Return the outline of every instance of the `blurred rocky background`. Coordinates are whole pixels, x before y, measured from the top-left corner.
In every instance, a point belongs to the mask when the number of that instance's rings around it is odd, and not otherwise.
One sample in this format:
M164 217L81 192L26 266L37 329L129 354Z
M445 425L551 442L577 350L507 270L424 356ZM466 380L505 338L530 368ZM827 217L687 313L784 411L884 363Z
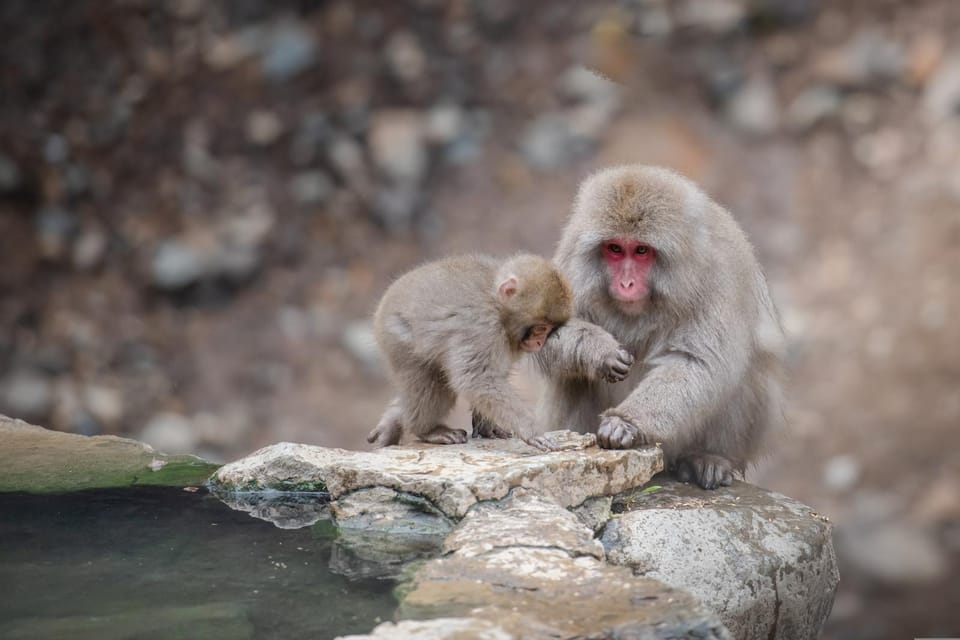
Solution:
M702 184L747 227L768 274L791 340L790 426L751 480L807 502L835 520L843 580L826 637L862 639L960 635L960 325L960 7L954 0L627 0L612 2L476 0L412 1L3 0L0 11L0 412L73 433L131 435L170 452L188 451L224 461L279 439L358 448L391 394L369 332L369 315L390 278L426 259L457 251L551 253L578 182L592 169L622 161L671 165Z

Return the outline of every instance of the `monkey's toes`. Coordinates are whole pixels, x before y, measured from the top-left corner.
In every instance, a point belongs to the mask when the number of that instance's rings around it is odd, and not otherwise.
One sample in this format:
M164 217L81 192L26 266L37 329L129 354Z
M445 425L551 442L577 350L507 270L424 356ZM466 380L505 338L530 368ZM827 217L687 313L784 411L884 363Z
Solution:
M472 437L476 438L480 437L487 438L508 439L514 435L510 432L501 428L494 422L474 412L472 416Z
M732 463L727 459L721 456L712 454L693 454L680 458L677 463L676 476L682 482L694 482L703 489L712 490L722 486L729 486L734 478L734 469Z
M556 451L560 449L560 445L553 439L544 435L536 436L526 438L522 438L524 442L544 452Z
M636 447L646 443L647 439L640 429L626 420L617 416L606 416L602 418L597 433L597 442L600 447L610 449L624 449Z
M426 434L420 436L420 439L427 443L444 445L451 444L462 444L467 442L468 437L466 431L461 429L451 429L443 425L439 425Z

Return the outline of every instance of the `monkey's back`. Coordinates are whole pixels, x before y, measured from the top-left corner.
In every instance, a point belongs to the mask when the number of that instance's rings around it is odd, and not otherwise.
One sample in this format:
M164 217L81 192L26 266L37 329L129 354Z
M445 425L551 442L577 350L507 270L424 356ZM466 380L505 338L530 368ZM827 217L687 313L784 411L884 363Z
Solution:
M449 257L422 265L404 274L387 288L374 315L374 329L378 344L394 369L419 363L435 363L458 344L479 339L491 340L490 331L498 332L500 322L493 290L498 262L491 257L479 255L464 255Z

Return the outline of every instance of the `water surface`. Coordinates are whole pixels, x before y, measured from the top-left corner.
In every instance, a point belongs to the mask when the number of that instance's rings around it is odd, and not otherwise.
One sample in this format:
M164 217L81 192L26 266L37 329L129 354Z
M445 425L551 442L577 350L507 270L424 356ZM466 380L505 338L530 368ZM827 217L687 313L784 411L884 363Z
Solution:
M236 638L319 639L369 631L381 619L390 619L395 607L391 581L347 578L329 571L334 530L326 519L309 528L286 530L229 508L205 492L189 493L178 489L142 488L122 490L98 490L59 495L0 494L0 639L105 639Z

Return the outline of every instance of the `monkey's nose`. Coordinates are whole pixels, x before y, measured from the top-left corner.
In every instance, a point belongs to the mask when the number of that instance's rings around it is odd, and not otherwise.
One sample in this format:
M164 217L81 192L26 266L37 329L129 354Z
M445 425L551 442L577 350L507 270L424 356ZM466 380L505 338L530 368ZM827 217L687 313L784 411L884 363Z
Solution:
M635 281L631 279L632 280L629 280L621 281L621 288L625 290L629 290L633 288L635 284Z

